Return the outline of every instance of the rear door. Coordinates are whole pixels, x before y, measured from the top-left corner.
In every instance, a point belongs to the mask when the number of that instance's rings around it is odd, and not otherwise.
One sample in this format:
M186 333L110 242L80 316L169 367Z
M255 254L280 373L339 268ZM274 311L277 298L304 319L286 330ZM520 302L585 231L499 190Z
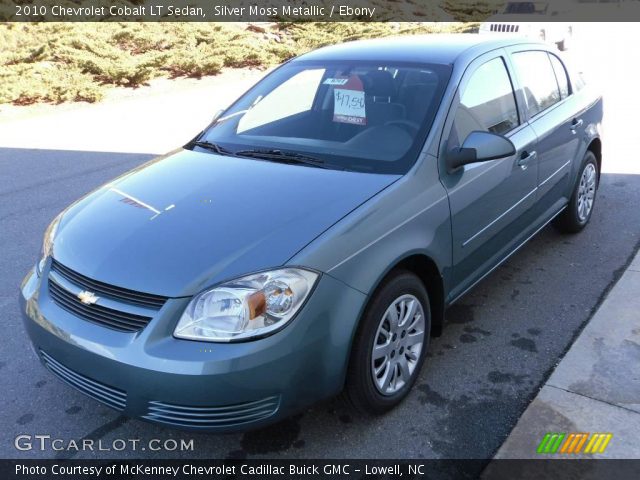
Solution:
M440 151L440 172L441 180L448 193L452 220L453 256L453 287L450 299L457 297L501 260L520 239L531 223L530 211L536 200L537 173L536 135L524 119L516 101L513 85L507 66L506 51L502 49L479 57L466 70L451 108L444 128ZM451 173L447 172L445 164L446 152L461 145L469 133L475 130L483 130L503 135L511 140L516 148L516 154L508 158L467 165Z
M578 153L581 138L584 131L584 122L577 111L572 97L565 67L558 57L552 53L542 50L523 50L516 47L510 53L512 63L526 103L528 121L538 137L538 145L537 149L539 162L538 175L538 191L537 196L541 215L554 212L568 200L567 196L571 190L569 183L572 169L572 162Z

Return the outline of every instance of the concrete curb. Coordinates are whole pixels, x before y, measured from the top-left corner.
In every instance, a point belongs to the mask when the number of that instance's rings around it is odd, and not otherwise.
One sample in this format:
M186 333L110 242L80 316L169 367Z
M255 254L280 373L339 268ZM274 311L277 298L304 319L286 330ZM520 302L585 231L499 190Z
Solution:
M640 432L640 253L638 253L554 371L536 397L526 410L496 455L495 459L588 458L625 458L640 459L640 444L637 439ZM573 453L539 454L536 450L547 432L569 433L612 433L612 437L604 452L595 454Z

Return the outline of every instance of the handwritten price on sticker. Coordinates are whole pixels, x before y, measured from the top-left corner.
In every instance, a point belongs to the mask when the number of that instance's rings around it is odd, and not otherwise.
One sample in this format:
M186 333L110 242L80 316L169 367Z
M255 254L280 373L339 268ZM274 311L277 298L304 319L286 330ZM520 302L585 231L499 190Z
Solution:
M363 92L348 90L335 89L335 105L342 109L355 110L360 110L364 109L365 105L364 95Z

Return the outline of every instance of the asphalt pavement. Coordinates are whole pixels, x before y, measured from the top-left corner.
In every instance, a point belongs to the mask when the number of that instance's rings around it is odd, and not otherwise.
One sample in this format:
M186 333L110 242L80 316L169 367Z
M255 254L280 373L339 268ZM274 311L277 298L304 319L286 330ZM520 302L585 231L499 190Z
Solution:
M0 350L0 373L3 381L0 414L0 457L19 458L148 458L395 458L489 458L494 455L520 417L640 246L640 171L623 156L634 150L632 124L618 120L605 143L605 167L591 224L580 235L561 235L549 226L449 310L443 336L433 340L428 359L413 392L401 406L383 417L369 418L356 415L336 401L328 401L272 427L242 434L218 435L183 432L124 417L61 383L40 365L30 347L21 322L17 299L19 282L39 256L42 234L49 221L72 201L105 182L155 156L154 138L179 143L183 138L171 134L171 122L183 124L171 109L161 118L138 106L150 105L148 100L134 99L66 111L64 119L54 112L14 121L0 118L0 316L5 328ZM94 440L95 451L16 450L14 440L18 434L47 435L68 441ZM150 439L193 439L193 452L142 450ZM142 126L134 153L118 144L123 129L117 118ZM74 124L98 126L111 142L77 138ZM613 93L605 114L633 108L626 99ZM139 450L113 451L113 439L140 439ZM180 108L198 110L199 123L204 117L202 104L183 104L178 93L164 95ZM228 92L221 88L210 92L211 97L227 98ZM200 99L200 92L187 94ZM130 132L127 143L136 140Z
M571 459L579 458L640 459L640 444L637 439L640 428L640 371L637 367L640 356L640 329L637 324L640 308L640 255L638 253L626 270L522 416L496 455L497 459L532 459L544 457ZM634 476L621 476L618 478L637 478L637 469Z

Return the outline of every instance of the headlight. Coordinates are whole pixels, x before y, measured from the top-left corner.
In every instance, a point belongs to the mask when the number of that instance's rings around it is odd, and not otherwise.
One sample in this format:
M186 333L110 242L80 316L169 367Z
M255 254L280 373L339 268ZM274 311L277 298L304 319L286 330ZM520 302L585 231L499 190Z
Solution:
M37 266L38 273L41 273L47 258L51 255L53 247L53 243L57 230L61 217L61 213L52 221L45 231L43 241L41 254L41 258Z
M178 338L216 342L226 342L263 336L281 328L293 318L312 290L318 277L316 273L307 270L294 268L285 268L243 277L223 284L202 293L192 299L175 328L174 336Z

